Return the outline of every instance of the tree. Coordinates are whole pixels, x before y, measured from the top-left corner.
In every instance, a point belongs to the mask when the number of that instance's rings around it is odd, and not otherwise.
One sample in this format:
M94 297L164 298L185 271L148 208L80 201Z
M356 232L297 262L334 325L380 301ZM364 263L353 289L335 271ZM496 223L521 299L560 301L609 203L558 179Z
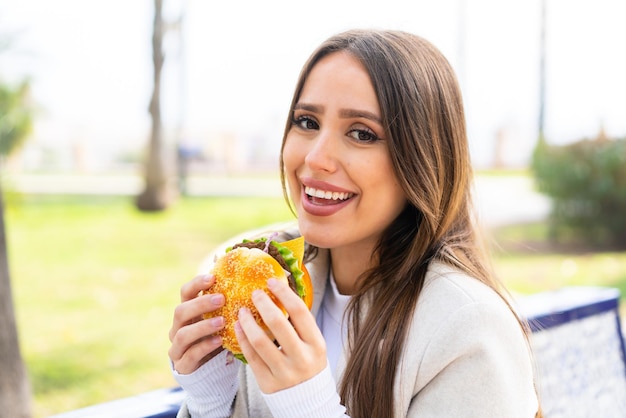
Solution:
M163 0L154 0L154 13L152 42L153 70L153 90L149 108L151 119L151 133L145 167L145 187L142 193L136 199L136 207L142 211L158 211L166 209L169 205L173 196L166 173L166 166L164 158L163 137L163 130L161 116L160 96L161 88L161 75L165 57L163 51L163 39L166 29L162 14Z
M538 126L538 137L536 147L540 148L544 146L546 142L545 133L545 123L546 79L546 40L547 32L546 19L547 13L546 4L546 0L541 0L540 29L540 51L539 74L539 103Z
M30 106L28 106L28 99L30 95L30 83L27 81L22 81L16 88L6 85L0 85L0 156L6 156L18 149L25 141L32 125L32 118Z
M11 288L5 231L3 192L0 186L0 371L0 415L20 418L31 416L31 394L29 381L20 350ZM32 113L28 104L28 82L23 82L16 89L0 84L0 158L4 158L19 147L24 141L32 129Z
M2 372L0 376L0 412L5 416L26 418L31 416L31 397L30 386L26 370L21 356L14 311L9 273L5 231L2 191L0 187L0 354L0 368Z

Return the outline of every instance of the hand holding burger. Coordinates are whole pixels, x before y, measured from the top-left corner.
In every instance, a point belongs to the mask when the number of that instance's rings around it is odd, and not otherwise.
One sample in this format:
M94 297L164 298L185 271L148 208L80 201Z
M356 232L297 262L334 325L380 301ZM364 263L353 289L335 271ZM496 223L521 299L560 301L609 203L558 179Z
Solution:
M174 369L179 375L189 375L223 351L228 350L241 360L248 363L263 393L273 393L307 380L318 374L327 366L326 343L311 311L313 291L310 279L303 263L304 243L302 238L280 243L271 240L245 241L233 246L224 254L217 257L209 274L196 277L181 288L181 304L177 306L170 334L171 346L168 353Z
M231 352L241 361L246 362L234 330L239 313L242 308L248 309L258 324L273 339L272 335L264 323L252 300L252 293L257 289L263 290L288 318L288 313L267 287L267 281L272 278L288 284L292 291L305 301L307 308L311 308L313 297L313 291L310 278L303 263L304 247L304 239L300 238L280 243L270 239L246 240L229 248L225 254L216 258L212 273L215 279L212 286L202 292L205 294L224 294L225 302L221 308L204 314L202 318L207 319L220 316L224 318L224 326L217 334L222 337L222 347Z

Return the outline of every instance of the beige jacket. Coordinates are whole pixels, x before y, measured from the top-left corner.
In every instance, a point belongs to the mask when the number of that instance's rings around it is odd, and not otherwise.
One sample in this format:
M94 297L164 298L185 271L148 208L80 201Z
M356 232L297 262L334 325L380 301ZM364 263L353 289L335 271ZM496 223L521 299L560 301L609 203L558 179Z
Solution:
M534 385L533 368L527 343L513 314L497 294L484 284L442 264L433 263L429 268L408 335L407 342L396 376L395 393L395 409L397 417L431 417L532 418L539 407ZM234 417L264 418L272 416L266 406L251 370L247 367L240 367L239 390L235 403ZM320 250L317 257L306 266L314 282L315 295L313 309L314 315L319 310L328 275L329 265L328 251ZM346 363L345 352L338 364L337 377L342 375ZM188 416L184 404L179 417Z

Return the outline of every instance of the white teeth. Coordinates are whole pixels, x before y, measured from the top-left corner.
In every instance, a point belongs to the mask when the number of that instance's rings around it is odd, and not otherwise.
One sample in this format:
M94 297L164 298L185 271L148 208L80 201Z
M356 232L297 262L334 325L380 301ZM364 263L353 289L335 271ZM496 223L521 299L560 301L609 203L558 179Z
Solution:
M352 193L342 192L338 192L326 191L317 189L310 187L305 187L305 193L310 196L330 200L346 200L350 198L355 194Z

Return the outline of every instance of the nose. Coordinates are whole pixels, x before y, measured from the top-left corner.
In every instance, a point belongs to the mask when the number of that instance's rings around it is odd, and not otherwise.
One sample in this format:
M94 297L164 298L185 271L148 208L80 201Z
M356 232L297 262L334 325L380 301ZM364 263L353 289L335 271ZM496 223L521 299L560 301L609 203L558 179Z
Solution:
M317 171L332 172L336 171L338 164L338 158L339 154L338 150L339 144L338 138L330 132L326 131L320 130L318 135L311 141L305 157L305 164L312 170Z

